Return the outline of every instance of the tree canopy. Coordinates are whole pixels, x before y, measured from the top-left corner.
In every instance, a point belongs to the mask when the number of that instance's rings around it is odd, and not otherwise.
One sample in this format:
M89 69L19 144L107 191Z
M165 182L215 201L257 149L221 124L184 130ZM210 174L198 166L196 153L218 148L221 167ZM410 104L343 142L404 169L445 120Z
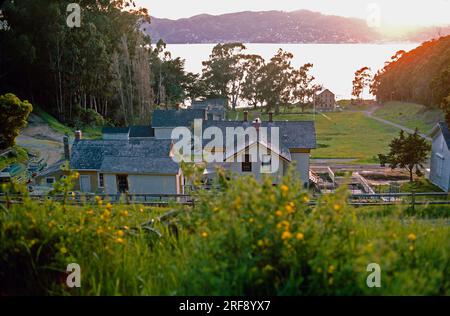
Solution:
M0 96L0 150L8 148L15 144L15 139L19 133L21 129L27 125L27 121L28 117L32 110L32 106L27 100L21 101L15 94L10 93Z

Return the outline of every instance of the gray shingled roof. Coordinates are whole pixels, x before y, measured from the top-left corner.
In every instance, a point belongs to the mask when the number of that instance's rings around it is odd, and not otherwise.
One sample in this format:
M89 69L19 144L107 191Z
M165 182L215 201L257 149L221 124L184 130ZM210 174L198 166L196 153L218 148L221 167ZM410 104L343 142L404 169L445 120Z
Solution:
M152 124L151 124L154 128L163 127L180 127L178 126L190 127L194 120L195 119L205 119L205 110L201 109L197 109L179 110L171 109L169 110L154 110L152 117Z
M103 127L102 129L102 133L105 134L128 134L129 132L129 127Z
M175 162L169 157L165 158L156 158L144 159L141 157L119 156L121 157L113 156L105 156L103 159L100 170L103 172L119 173L136 174L146 174L150 173L157 174L177 174L179 170L179 165Z
M448 126L445 122L441 122L440 121L439 126L441 130L445 141L449 150L450 150L450 131Z
M134 161L140 161L142 165L150 167L149 173L155 172L156 165L159 168L158 173L165 173L165 167L169 171L171 171L172 166L168 164L162 164L163 161L158 159L162 158L171 160L169 156L171 140L166 140L150 138L135 140L82 140L74 142L72 149L70 164L71 168L77 170L101 170L106 157L105 167L112 168L106 162L116 160L116 164L124 168L132 168ZM127 159L130 159L130 167L126 167ZM156 160L155 164L148 164L152 160Z
M208 98L204 100L195 100L191 103L192 108L196 109L200 108L205 109L209 106L216 107L223 107L223 108L227 107L228 103L228 99L226 98Z
M294 148L311 149L316 148L316 135L314 121L279 121L269 122L261 122L261 127L279 127L280 145L281 148ZM227 127L233 127L235 128L240 126L245 128L251 126L252 122L232 121L203 121L203 130L211 126L215 126L221 129L225 138ZM270 142L270 128L268 128L268 139ZM209 142L209 140L205 140L205 144Z
M151 126L145 125L143 126L130 126L130 128L129 137L133 138L134 137L154 137L154 130Z

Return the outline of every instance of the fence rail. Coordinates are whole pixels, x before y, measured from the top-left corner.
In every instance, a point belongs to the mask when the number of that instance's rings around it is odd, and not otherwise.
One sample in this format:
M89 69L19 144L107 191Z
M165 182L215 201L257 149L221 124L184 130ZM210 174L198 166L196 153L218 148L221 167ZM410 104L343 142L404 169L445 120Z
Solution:
M195 198L189 194L124 194L118 195L92 194L88 194L48 195L41 194L39 195L27 195L28 198L34 201L43 202L50 200L72 204L86 205L97 203L97 197L106 202L113 203L152 205L157 205L161 206L173 204L195 205ZM450 205L450 193L440 192L413 192L411 193L386 193L364 194L353 194L348 196L348 204L356 206L409 205L413 207L416 205ZM0 193L0 204L14 204L23 203L25 196L21 194L14 194ZM321 194L315 194L309 203L314 206Z

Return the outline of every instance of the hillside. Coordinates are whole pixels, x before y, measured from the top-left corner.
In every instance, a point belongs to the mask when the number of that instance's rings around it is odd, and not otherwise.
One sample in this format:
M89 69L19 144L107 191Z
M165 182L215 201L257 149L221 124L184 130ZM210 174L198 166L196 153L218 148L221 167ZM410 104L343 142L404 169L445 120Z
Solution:
M450 85L446 84L446 80L448 80L448 70L450 66L450 35L439 39L426 42L411 51L401 53L386 64L383 70L376 78L377 90L375 94L378 100L382 102L393 100L423 104L430 106L439 104L443 97L447 96L450 92Z
M189 18L175 20L152 18L150 25L146 24L144 27L153 40L156 41L161 38L168 43L206 43L229 42L278 43L350 43L369 42L381 39L378 33L369 28L363 20L326 15L305 10L290 12L275 11L255 12L241 12L215 16L206 14L199 15Z
M176 20L164 19L152 17L151 24L146 23L143 27L155 42L161 39L168 43L207 43L230 42L265 43L362 43L392 41L404 41L421 42L442 35L450 33L450 27L408 27L400 28L389 35L368 27L365 20L323 14L306 10L300 10L292 12L272 11L253 12L249 11L217 15L204 14Z

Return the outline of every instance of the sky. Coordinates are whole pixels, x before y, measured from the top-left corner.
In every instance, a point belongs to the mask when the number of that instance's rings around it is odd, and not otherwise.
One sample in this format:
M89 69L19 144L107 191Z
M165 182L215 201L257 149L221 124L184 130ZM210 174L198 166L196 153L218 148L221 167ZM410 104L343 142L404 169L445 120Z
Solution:
M383 27L391 27L421 25L450 25L450 0L137 0L135 4L148 8L151 16L173 19L184 18L199 14L206 13L215 15L219 14L244 11L265 11L269 10L292 11L302 9L306 9L327 14L360 18Z

